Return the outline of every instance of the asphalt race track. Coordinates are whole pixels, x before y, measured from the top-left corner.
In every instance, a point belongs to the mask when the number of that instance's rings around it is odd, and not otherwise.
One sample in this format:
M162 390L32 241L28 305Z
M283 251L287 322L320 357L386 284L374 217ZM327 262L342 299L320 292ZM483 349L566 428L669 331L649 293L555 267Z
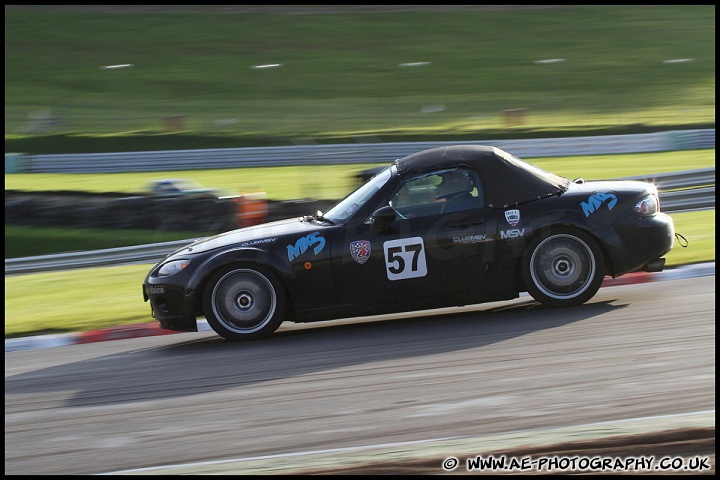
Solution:
M5 353L5 474L193 473L266 474L339 471L348 472L444 473L443 460L456 456L461 465L451 473L466 473L465 458L484 454L539 454L554 451L529 448L534 445L583 444L585 455L649 455L658 460L669 453L708 460L712 470L681 473L714 473L715 379L715 275L604 288L586 305L567 309L544 308L526 296L507 302L416 314L302 325L284 325L271 339L241 344L229 344L212 332L184 333ZM603 450L599 445L624 436L667 432L685 443L684 451L622 445ZM370 469L367 465L386 465L386 470ZM707 437L701 448L693 438Z

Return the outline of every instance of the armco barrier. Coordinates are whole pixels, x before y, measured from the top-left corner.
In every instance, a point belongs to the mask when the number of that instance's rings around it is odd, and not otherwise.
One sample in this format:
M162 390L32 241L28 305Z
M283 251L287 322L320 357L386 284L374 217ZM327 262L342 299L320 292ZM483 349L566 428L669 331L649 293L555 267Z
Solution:
M695 188L712 185L715 185L715 167L708 168L656 174L652 175L642 175L622 178L625 180L635 180L651 182L657 186L659 191L668 191L680 188Z
M201 232L205 236L269 221L309 214L319 210L326 210L336 202L329 200L301 200L273 201L265 199L265 194L248 194L216 198L183 196L173 198L148 196L112 196L82 192L29 192L5 190L5 224L49 227L53 226L118 229L134 229L155 230L158 239L164 237L164 232L179 231Z
M682 190L660 193L660 200L661 210L665 212L675 212L715 208L715 186L686 190Z
M346 164L389 163L397 159L425 149L462 143L468 145L491 145L505 150L520 158L532 158L686 150L715 149L715 129L686 130L630 135L569 137L563 138L507 140L486 140L455 142L382 143L315 145L226 149L155 151L90 154L28 155L22 164L25 173L97 173L240 168L247 167Z
M168 254L191 243L197 239L189 239L177 241L91 251L76 252L9 259L5 259L5 274L26 273L31 273L74 269L138 263L154 263L163 258Z
M5 153L5 173L20 173L26 171L26 160L24 154L16 153Z

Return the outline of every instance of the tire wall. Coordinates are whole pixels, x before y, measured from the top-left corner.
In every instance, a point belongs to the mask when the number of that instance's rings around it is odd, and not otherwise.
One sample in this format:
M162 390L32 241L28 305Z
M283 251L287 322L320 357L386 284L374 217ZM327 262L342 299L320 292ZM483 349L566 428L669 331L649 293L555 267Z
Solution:
M170 197L166 198L147 196L113 197L102 194L90 194L82 192L38 193L5 191L5 224L96 228L143 229L170 231L185 231L212 234L274 220L312 214L317 210L325 210L335 202L303 200L280 202L252 199L245 203L242 197L217 198L209 197Z

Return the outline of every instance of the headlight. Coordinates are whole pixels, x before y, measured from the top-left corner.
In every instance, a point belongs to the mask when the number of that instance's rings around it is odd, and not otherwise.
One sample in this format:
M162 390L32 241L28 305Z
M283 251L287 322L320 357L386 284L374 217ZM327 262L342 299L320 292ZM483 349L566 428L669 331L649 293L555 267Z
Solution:
M659 211L659 203L658 199L656 195L650 194L645 197L634 205L634 211L637 215L644 216L651 216L655 214Z
M188 260L177 260L175 261L171 261L161 266L157 273L161 277L165 276L169 276L179 272L185 268L191 262Z

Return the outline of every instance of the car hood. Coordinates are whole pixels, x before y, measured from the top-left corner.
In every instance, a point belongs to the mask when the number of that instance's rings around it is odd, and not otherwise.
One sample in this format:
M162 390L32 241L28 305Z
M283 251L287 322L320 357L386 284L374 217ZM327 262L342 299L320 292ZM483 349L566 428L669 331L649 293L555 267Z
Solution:
M273 243L283 236L305 233L328 227L311 221L304 221L299 217L282 220L234 230L198 240L176 251L172 255L189 255L201 253L218 248L231 246L244 247Z

